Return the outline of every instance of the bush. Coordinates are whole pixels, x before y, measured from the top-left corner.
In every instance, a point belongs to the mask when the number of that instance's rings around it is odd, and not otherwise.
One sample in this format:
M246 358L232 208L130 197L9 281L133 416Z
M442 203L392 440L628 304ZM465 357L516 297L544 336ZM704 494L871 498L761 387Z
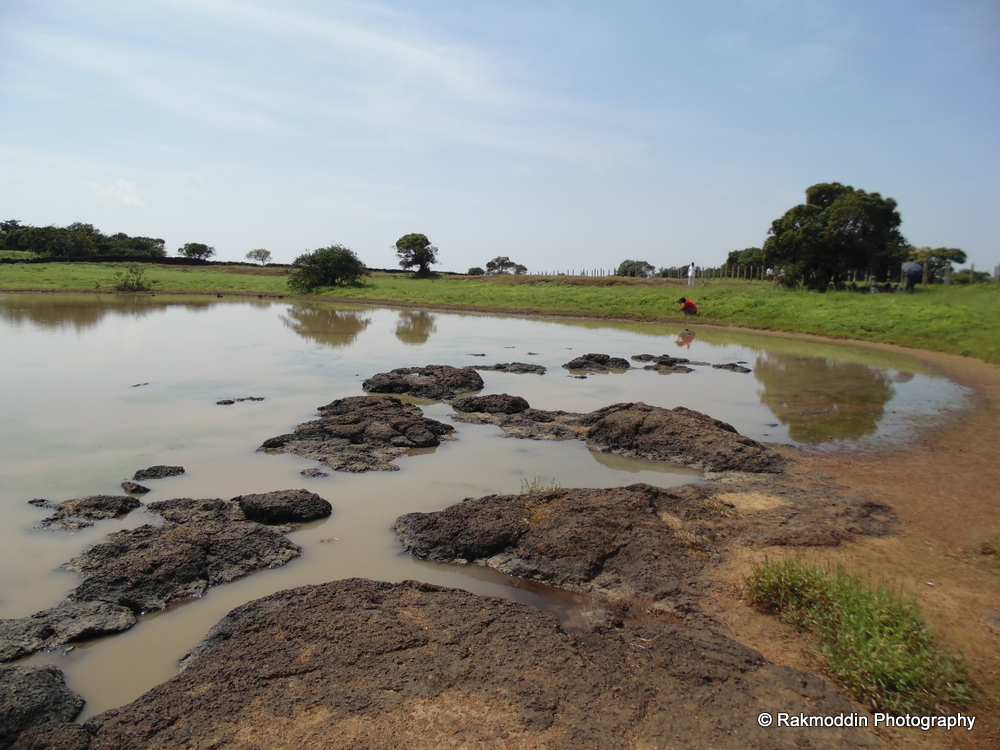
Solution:
M473 267L468 270L467 275L474 275L478 276L485 275L485 270L481 267Z
M818 632L820 655L826 663L827 672L842 684L855 699L871 708L902 714L936 711L971 700L971 689L963 664L956 658L940 650L922 620L918 606L903 599L883 584L873 588L839 568L833 573L792 561L774 563L766 561L754 569L744 583L752 603L763 611L777 615L794 626Z
M147 280L145 277L145 268L139 265L131 264L124 269L114 274L112 287L119 292L146 292L151 290L153 286L160 282L153 280Z
M292 265L296 272L288 280L288 287L295 293L310 293L321 287L353 283L370 272L353 251L342 245L336 244L298 256Z

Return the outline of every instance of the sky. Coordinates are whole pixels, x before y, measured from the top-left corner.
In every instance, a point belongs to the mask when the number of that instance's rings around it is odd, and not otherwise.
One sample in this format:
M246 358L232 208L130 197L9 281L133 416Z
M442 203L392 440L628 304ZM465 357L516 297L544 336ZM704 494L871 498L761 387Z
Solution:
M91 223L104 232L163 238L170 255L188 241L213 245L218 260L243 260L250 249L265 248L278 263L332 243L348 246L371 268L398 267L394 242L406 233L424 233L439 250L437 270L462 272L503 255L537 273L612 268L629 258L661 266L721 266L730 251L763 245L772 221L803 200L807 186L835 181L897 200L904 236L915 246L962 248L979 270L993 270L1000 260L1000 3L995 0L460 0L141 0L0 0L0 217L38 226Z

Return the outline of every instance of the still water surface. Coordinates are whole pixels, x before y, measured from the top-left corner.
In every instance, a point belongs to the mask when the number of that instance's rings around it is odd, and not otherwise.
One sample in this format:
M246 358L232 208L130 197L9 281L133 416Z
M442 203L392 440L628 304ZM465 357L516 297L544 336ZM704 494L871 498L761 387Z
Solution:
M278 301L84 295L0 295L0 617L22 617L57 604L80 580L59 566L115 530L161 521L140 509L127 517L73 532L36 528L47 512L26 502L37 497L56 502L93 494L120 494L120 482L141 468L161 464L185 466L184 476L148 482L147 501L179 497L213 498L305 486L325 497L335 507L331 518L302 527L290 536L304 553L288 565L212 589L203 597L145 617L129 632L80 645L67 653L35 654L27 663L56 663L87 701L83 718L131 700L176 672L176 663L227 610L285 588L355 576L395 581L415 579L528 602L572 620L575 597L510 579L490 571L417 562L401 552L390 525L402 512L439 510L466 497L517 492L532 479L567 486L606 487L642 482L667 487L700 480L695 472L662 464L592 454L582 443L504 439L497 427L455 423L457 440L398 460L399 471L306 478L298 473L317 464L300 456L257 453L260 443L316 416L316 408L337 398L362 394L362 380L397 367L442 364L459 366L519 361L547 366L545 376L482 372L487 392L521 394L534 408L588 411L620 401L641 401L669 408L680 404L722 419L750 438L817 449L899 444L947 410L964 407L969 393L905 357L854 347L711 329L539 319ZM588 351L620 356L669 354L715 364L745 362L752 375L698 366L695 373L666 375L640 370L575 379L560 365ZM429 416L450 423L450 406L418 401ZM217 406L217 400L263 396L263 400Z

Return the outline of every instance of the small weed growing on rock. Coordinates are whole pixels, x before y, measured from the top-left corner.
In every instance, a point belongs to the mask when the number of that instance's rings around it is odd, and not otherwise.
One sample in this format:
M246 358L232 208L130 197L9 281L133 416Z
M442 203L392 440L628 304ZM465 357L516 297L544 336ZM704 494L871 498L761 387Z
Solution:
M752 603L762 611L777 615L797 627L815 632L818 636L818 650L830 675L840 682L855 699L871 708L902 714L940 710L946 706L964 703L971 699L971 687L965 667L959 659L942 651L923 622L918 605L906 600L883 583L871 588L861 578L849 575L842 567L830 572L795 561L773 562L765 560L743 582Z
M523 478L521 480L521 494L525 494L533 492L548 490L556 490L561 489L561 485L558 484L554 478L547 482L541 477L537 476L530 480Z
M983 540L976 545L975 550L978 554L995 561L1000 561L1000 537Z

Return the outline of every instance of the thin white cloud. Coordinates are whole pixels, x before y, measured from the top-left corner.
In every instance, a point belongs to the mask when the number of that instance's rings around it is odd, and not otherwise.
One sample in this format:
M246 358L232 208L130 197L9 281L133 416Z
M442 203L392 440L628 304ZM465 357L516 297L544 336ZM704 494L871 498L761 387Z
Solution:
M102 199L116 201L128 206L143 208L143 203L138 194L138 186L133 182L119 178L108 184L102 185L90 183L90 186L98 197Z

